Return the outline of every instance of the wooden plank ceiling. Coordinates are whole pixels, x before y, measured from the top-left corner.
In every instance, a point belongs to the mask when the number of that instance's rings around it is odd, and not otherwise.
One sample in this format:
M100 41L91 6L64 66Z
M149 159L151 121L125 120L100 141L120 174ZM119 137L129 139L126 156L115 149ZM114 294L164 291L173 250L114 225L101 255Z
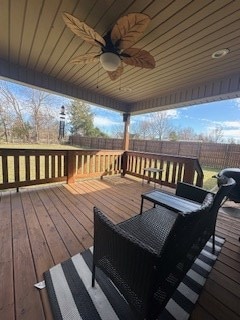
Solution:
M125 112L137 113L163 109L174 108L199 103L240 96L240 65L239 61L240 53L240 1L223 0L219 1L181 0L120 0L20 0L0 0L0 76L6 78L15 80L81 99L120 111ZM69 63L70 59L78 55L93 52L99 52L97 48L80 39L67 28L62 18L62 12L70 13L93 28L102 36L113 27L118 18L132 12L140 12L149 15L151 20L142 37L134 46L148 51L155 57L156 67L152 70L125 65L123 75L117 81L112 81L99 63L92 63L82 66ZM230 49L229 54L220 59L212 59L212 53L223 48Z

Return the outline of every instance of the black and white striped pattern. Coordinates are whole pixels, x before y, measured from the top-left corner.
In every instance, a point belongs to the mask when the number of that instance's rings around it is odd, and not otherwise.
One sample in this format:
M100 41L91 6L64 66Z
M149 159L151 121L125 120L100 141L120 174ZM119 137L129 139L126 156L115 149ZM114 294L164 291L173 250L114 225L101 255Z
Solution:
M91 288L91 273L92 253L91 248L83 253L75 255L70 259L62 263L55 266L44 274L48 294L55 319L60 320L118 320L133 320L135 319L127 303L112 283L101 270L97 269L96 276L95 288ZM216 255L211 254L212 245L210 241L208 242L180 285L168 303L165 309L159 317L162 320L170 320L174 319L183 320L188 319L198 298L200 292L225 240L216 236Z

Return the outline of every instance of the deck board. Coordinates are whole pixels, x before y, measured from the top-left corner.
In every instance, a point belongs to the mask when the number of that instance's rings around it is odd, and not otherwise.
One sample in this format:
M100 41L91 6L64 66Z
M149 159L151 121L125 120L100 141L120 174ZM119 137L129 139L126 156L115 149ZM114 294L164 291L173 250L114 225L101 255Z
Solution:
M13 255L14 277L14 286L15 306L17 317L17 319L34 319L35 315L39 318L44 317L43 307L41 302L41 298L33 286L33 282L36 283L37 279L32 254L31 245L27 226L20 193L16 193L11 196L12 214L13 245Z
M13 319L14 315L14 290L13 265L12 242L12 238L11 215L11 207L10 196L6 196L1 199L0 206L0 214L1 218L0 229L0 244L1 252L0 275L0 314L1 314L0 318L5 319Z
M46 290L39 290L34 287L35 283L43 280L43 272L47 270L52 266L67 259L72 255L83 251L91 246L93 242L93 206L97 206L106 213L113 222L117 223L138 213L140 209L141 193L147 191L153 187L145 183L144 185L134 179L116 177L112 179L108 178L82 181L71 185L63 184L50 185L38 187L20 188L19 194L14 190L1 193L0 210L0 244L1 248L0 273L0 319L51 320L52 316ZM218 218L217 229L216 233L226 239L224 245L192 314L191 320L211 320L240 319L240 244L238 240L240 233L240 217L231 216L220 212ZM144 201L144 211L152 205L148 201Z

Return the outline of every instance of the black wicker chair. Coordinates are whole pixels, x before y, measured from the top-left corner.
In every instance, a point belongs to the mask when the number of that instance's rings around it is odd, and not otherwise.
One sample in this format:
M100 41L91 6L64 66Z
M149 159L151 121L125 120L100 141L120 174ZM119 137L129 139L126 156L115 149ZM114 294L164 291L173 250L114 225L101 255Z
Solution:
M224 178L224 182L222 178L222 184L219 184L219 188L215 195L213 192L212 194L214 197L212 208L211 207L212 214L216 218L211 220L212 225L213 243L213 254L215 250L215 228L216 224L217 216L219 209L223 203L225 198L228 198L229 195L234 188L236 184L235 180L231 178L225 177ZM199 187L185 183L181 182L180 181L177 185L176 191L176 195L197 202L202 203L203 200L209 192L209 191Z
M213 198L212 194L207 194L199 210L187 213L177 213L165 208L158 206L119 224L115 225L98 209L94 206L94 240L92 286L94 286L96 266L106 273L123 295L136 315L136 319L156 319L160 312L162 311L175 290L184 277L212 234L211 221L215 219L215 214L210 210L213 202Z

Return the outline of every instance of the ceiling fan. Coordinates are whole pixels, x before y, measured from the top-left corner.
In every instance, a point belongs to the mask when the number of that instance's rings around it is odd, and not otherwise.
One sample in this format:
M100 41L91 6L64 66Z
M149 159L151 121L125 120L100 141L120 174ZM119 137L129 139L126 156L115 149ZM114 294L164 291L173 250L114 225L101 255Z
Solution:
M118 19L116 23L111 30L106 33L103 37L85 23L80 21L69 13L63 12L63 20L73 33L74 33L82 39L91 44L100 48L100 51L96 53L89 53L78 56L69 61L75 64L85 64L100 61L101 65L107 72L111 80L115 80L120 77L123 72L123 62L128 65L144 68L153 69L155 66L155 61L152 55L147 51L136 48L132 48L132 46L142 35L151 19L147 15L140 13L131 13Z

